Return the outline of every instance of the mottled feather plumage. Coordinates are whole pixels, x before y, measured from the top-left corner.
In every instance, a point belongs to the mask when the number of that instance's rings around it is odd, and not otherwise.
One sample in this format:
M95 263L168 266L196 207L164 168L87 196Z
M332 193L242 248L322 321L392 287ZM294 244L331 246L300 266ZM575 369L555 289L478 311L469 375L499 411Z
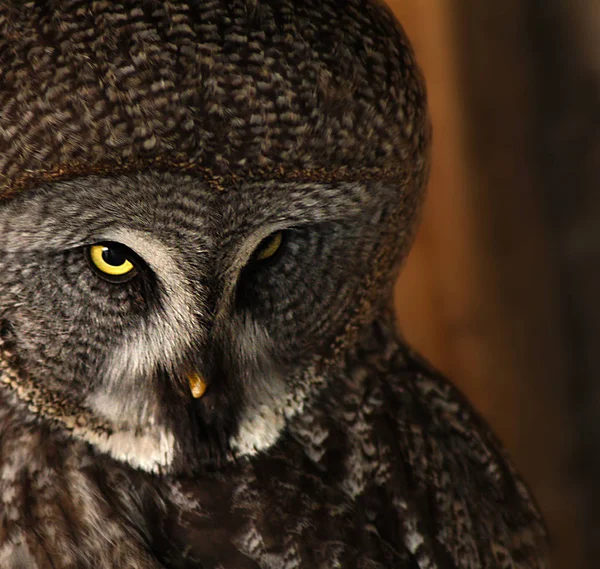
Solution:
M531 497L493 434L456 390L405 345L396 332L388 306L393 280L411 242L427 176L430 137L423 82L406 37L388 10L376 0L211 0L186 2L53 0L24 3L0 0L0 297L0 567L9 569L90 568L156 569L377 568L419 569L547 568L545 530ZM139 263L136 277L118 285L90 271L85 248L100 242L122 242ZM278 232L285 234L279 254L261 264L253 253L264 239ZM203 398L193 398L186 379L191 370L202 374L209 386Z

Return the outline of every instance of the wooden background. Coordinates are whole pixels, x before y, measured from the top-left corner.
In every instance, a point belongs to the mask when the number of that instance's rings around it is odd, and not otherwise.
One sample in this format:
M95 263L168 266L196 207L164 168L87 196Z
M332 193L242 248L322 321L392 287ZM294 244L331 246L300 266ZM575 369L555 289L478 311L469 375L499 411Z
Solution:
M575 467L580 449L576 411L572 405L570 330L565 323L563 266L556 253L556 236L548 172L557 157L545 151L543 133L554 132L553 113L540 113L540 96L547 102L546 91L541 91L544 63L553 54L539 50L541 41L562 31L545 15L542 23L536 15L550 11L552 1L410 0L387 0L412 40L426 78L434 130L433 167L423 222L414 247L396 287L396 303L401 330L414 345L461 388L500 436L536 497L548 523L554 543L554 568L579 569L598 566L585 560L584 545L589 519L584 523L584 505L589 499L581 472Z

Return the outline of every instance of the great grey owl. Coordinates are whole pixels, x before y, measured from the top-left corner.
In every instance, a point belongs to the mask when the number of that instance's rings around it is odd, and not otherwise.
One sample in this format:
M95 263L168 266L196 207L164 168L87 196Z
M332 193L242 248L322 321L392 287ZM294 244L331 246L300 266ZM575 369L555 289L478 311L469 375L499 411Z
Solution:
M536 568L545 568L545 530L529 494L491 432L456 390L397 337L389 305L392 283L411 241L427 177L430 135L423 83L406 37L388 10L378 0L33 0L0 0L0 568L5 569L99 569Z

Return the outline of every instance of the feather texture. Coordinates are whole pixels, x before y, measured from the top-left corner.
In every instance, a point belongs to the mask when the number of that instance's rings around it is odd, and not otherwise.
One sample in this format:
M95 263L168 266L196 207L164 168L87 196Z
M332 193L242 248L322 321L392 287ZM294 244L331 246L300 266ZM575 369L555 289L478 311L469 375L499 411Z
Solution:
M493 434L455 389L399 340L387 308L394 279L412 241L428 173L430 132L423 81L406 36L385 6L376 0L201 0L176 1L0 0L0 291L0 568L5 569L424 569L546 569L546 532L530 495ZM90 267L89 248L109 249L116 244L135 269L132 278L112 283ZM263 260L255 251L272 235L282 236L276 253ZM207 386L200 398L190 393L189 375L201 375Z

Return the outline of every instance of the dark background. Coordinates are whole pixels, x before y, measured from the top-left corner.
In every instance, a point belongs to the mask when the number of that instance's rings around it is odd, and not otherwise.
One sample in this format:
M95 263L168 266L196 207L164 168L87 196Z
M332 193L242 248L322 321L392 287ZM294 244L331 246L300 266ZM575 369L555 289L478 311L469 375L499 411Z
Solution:
M553 536L555 569L592 569L600 555L600 187L600 0L388 0L412 40L427 80L434 131L434 160L429 192L420 233L395 291L400 327L410 341L459 386L490 422L507 447L539 503Z

